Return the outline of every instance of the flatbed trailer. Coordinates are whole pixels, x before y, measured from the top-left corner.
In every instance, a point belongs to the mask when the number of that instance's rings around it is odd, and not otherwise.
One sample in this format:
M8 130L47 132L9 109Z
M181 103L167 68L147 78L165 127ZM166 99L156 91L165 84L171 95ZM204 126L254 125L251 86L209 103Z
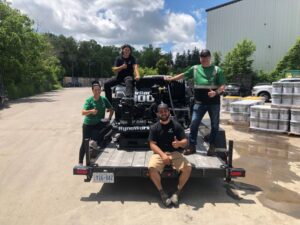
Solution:
M133 97L125 97L125 87L120 86L115 88L115 96L112 102L115 112L115 120L111 123L114 134L106 135L112 137L112 141L107 144L105 148L99 150L96 157L90 157L90 153L89 140L85 140L86 162L84 166L75 166L73 169L73 175L82 175L86 176L85 181L88 182L92 180L96 182L112 183L119 177L149 177L148 166L151 155L153 154L149 147L147 138L149 134L150 126L157 121L156 109L159 103L163 102L169 105L172 117L185 127L189 127L191 118L191 110L194 104L193 97L193 88L188 84L183 81L175 81L169 82L165 81L164 76L159 75L155 76L146 76L135 83L135 91ZM198 141L196 148L196 153L185 157L192 165L192 170L191 177L212 177L225 178L227 181L234 177L241 177L245 176L245 170L241 168L233 168L232 163L233 140L226 143L225 131L220 128L215 143L217 155L212 157L206 155L208 147L204 141L207 133L210 132L210 123L203 123L199 130ZM170 166L166 166L161 177L177 177L178 173ZM188 137L189 132L187 128L186 132Z
M89 156L89 144L87 139L85 146L87 150L86 165L84 166L75 166L73 169L73 175L86 175L85 183L90 181L106 183L113 183L119 177L149 177L148 168L149 160L153 152L149 149L140 149L126 150L118 149L114 142L110 142L100 153L96 159L91 160ZM223 178L229 181L234 177L245 177L245 170L241 168L233 168L232 161L233 141L229 141L228 145L228 149L218 149L217 156L206 156L207 146L201 137L199 137L196 149L196 153L191 155L185 156L192 165L192 171L191 176L196 178L207 177ZM177 171L170 167L166 166L161 176L169 178L178 176Z

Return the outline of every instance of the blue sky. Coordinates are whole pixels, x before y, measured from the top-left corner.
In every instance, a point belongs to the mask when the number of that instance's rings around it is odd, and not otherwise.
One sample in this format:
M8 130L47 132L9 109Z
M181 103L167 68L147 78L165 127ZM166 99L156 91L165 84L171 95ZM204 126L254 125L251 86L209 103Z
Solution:
M206 14L205 9L210 8L230 1L227 0L135 0L46 0L10 0L12 7L17 8L34 20L36 25L36 29L40 32L50 32L59 35L72 36L77 40L88 40L93 39L102 45L114 45L119 46L125 43L132 44L135 48L140 49L146 45L151 44L157 47L161 47L164 52L172 51L175 54L196 47L201 49L205 47L206 41Z
M169 9L174 12L178 13L182 13L191 14L197 21L200 19L200 23L197 24L195 28L196 37L197 41L198 39L203 40L206 44L206 14L205 10L209 8L217 6L232 1L230 0L166 0L165 3L165 9ZM171 51L172 44L168 43L167 42L164 49L169 51L170 49ZM192 12L196 12L198 11L200 12L200 16L201 18L197 18L196 14Z

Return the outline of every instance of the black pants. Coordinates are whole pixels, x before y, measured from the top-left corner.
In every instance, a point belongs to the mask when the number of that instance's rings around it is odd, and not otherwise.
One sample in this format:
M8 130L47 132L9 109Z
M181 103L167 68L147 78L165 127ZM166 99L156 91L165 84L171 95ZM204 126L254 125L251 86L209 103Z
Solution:
M91 139L98 142L96 143L100 146L103 141L105 135L111 128L111 126L107 123L100 122L100 123L93 125L89 125L83 124L82 129L83 134L82 143L80 148L79 157L79 163L83 163L83 159L85 154L84 144L84 140L87 139Z
M105 94L106 97L112 105L112 92L111 88L117 85L117 84L121 84L121 83L125 82L126 89L125 92L126 97L132 97L133 95L133 77L131 76L126 76L125 78L121 78L115 77L110 79L106 82L105 82L104 86Z

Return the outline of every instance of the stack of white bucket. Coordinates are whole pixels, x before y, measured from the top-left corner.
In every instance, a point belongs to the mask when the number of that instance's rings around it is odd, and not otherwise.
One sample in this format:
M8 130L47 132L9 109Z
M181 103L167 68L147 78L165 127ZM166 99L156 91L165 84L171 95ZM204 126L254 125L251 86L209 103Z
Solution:
M227 97L223 97L222 102L222 112L230 112L230 104L233 102L238 101L242 99L240 96L225 96Z
M291 109L291 116L290 127L290 131L291 133L300 135L300 110L298 109Z
M274 82L272 85L272 106L278 107L283 106L292 108L291 110L290 131L291 133L300 135L300 110L294 108L300 108L300 82Z
M272 105L276 105L274 106L280 105L285 106L300 105L300 82L273 82L272 85Z
M241 101L237 101L230 104L230 110L231 120L234 122L249 122L250 116L250 107L256 105L261 105L265 103L261 100L243 100Z
M252 106L250 110L250 128L260 130L270 131L281 132L287 132L289 128L290 116L289 109L281 108L271 108L270 106L264 105L259 105L257 106Z

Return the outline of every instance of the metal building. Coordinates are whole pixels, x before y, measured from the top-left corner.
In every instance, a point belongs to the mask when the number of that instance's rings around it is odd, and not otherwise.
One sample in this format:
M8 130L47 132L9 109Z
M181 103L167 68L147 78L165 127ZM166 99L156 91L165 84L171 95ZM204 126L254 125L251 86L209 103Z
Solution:
M256 70L272 71L281 59L296 42L300 37L300 0L235 0L206 10L207 14L207 47L213 52L220 51L223 59L227 52L231 51L236 45L236 44L244 39L252 40L256 46L256 51L254 57L253 69Z

